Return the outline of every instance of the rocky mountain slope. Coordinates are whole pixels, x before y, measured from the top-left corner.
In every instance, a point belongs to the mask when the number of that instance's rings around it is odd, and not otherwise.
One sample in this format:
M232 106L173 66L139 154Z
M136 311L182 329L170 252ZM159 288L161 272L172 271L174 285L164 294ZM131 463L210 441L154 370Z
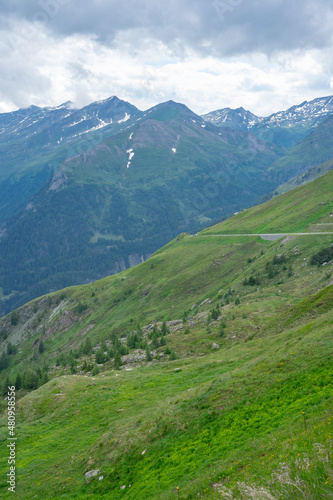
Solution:
M34 106L9 113L0 114L0 160L1 164L0 181L0 223L25 204L29 199L49 178L65 159L89 151L100 142L105 131L110 134L117 132L142 115L136 107L115 97L102 101L93 103L81 109L75 109L70 102L54 107L41 108Z

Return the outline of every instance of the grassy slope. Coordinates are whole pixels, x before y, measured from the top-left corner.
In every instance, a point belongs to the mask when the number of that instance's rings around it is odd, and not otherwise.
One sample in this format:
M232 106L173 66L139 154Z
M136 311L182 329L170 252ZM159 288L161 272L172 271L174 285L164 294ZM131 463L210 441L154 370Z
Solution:
M295 177L286 183L279 187L276 191L277 194L280 194L312 181L328 172L328 171L332 170L333 166L333 158L321 164L311 168L304 173L303 175Z
M42 324L37 328L30 327L30 337L20 346L22 353L17 355L16 365L37 349L34 341L41 339L44 323L46 351L35 363L53 362L57 352L78 346L88 331L93 343L109 337L111 329L127 332L140 320L141 325L160 320L182 318L184 311L210 297L214 304L195 309L188 319L190 334L183 329L168 336L168 343L180 358L122 372L107 371L95 377L63 375L21 399L18 406L18 498L91 498L177 498L177 486L181 498L214 498L215 491L212 485L218 483L217 498L240 498L270 498L258 489L263 486L276 498L321 498L332 494L332 470L327 460L331 449L332 385L332 319L333 287L330 275L333 266L314 268L307 265L311 254L332 243L332 235L298 237L284 244L265 242L257 237L204 238L205 230L200 238L181 237L160 250L146 263L96 283L66 290L66 300L60 303L64 309L75 311L78 301L87 303L87 312L76 316L71 328L48 335L55 321L53 299L40 311ZM332 208L332 176L332 172L313 183L276 198L265 205L251 209L209 230L209 234L226 232L303 231L311 224L329 221ZM208 310L221 301L221 296L231 286L234 290L231 303L222 307L222 314L227 320L226 335L221 339L218 335L219 326L213 323L208 333L205 322ZM284 253L293 275L280 268L277 276L269 280L266 275L266 265L278 253ZM84 472L99 468L105 479L85 485ZM259 288L242 286L244 278L258 273L261 281ZM217 353L211 350L212 341L221 345ZM5 426L1 432L3 448L7 434ZM0 461L2 474L6 473L5 458ZM242 301L237 307L234 302L238 294ZM19 324L16 333L25 326Z
M329 216L333 211L333 197L332 193L333 177L333 172L331 171L307 185L295 189L291 192L286 193L275 198L264 204L252 208L238 214L234 217L220 224L214 226L203 231L202 234L244 233L285 232L307 232L310 228L311 223L315 221L318 223L331 221Z

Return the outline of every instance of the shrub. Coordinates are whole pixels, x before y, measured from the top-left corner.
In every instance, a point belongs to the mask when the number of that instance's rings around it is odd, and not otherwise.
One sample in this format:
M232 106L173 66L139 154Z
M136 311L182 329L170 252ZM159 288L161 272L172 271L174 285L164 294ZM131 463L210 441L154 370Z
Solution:
M83 303L80 301L77 306L77 312L80 314L84 312L88 307L89 306L85 303Z
M330 246L325 248L320 251L312 256L310 261L311 265L321 265L326 262L333 260L333 247L332 245Z

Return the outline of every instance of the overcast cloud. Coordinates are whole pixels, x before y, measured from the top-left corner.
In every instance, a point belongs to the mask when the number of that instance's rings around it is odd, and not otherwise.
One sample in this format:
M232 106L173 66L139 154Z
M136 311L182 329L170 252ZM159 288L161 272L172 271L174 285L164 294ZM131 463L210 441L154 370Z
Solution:
M154 0L128 0L124 2L112 0L0 0L0 113L29 105L56 105L70 99L80 106L115 94L143 109L169 99L183 102L196 112L201 113L228 106L233 107L243 106L257 114L266 115L307 99L332 94L332 48L333 4L330 0L169 0L165 4Z

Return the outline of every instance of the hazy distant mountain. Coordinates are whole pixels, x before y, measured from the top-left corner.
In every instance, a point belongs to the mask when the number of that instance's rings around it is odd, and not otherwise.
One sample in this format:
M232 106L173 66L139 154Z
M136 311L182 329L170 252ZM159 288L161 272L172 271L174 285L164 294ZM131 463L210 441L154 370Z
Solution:
M250 130L263 140L272 142L287 149L302 139L329 116L333 111L333 96L328 97L318 98L310 102L304 101L302 104L293 106L286 111L281 111L264 118L255 115L243 108L239 108L234 110L227 108L211 112L202 116L203 119L212 123L217 126L221 126L233 128L239 130Z
M221 127L229 127L238 130L249 130L255 125L261 122L263 119L246 110L242 107L236 109L226 108L219 110L211 112L201 116L204 120L214 124L215 125Z
M268 169L268 175L272 175L279 184L286 182L291 179L304 173L308 170L333 158L333 115L330 115L321 123L306 137L301 141L292 147L278 160Z

